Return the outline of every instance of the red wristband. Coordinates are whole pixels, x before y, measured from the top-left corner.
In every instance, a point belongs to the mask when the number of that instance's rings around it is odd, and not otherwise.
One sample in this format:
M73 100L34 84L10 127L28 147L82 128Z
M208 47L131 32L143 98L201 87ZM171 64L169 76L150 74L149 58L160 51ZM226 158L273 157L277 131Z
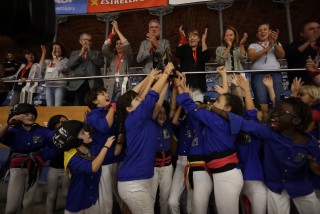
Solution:
M112 40L113 40L113 39L115 36L115 34L110 33L108 36L109 39Z
M181 32L180 33L180 39L179 44L185 45L186 43L187 45L187 40L185 35Z
M184 45L188 43L187 42L186 37L181 37L179 43L180 44Z

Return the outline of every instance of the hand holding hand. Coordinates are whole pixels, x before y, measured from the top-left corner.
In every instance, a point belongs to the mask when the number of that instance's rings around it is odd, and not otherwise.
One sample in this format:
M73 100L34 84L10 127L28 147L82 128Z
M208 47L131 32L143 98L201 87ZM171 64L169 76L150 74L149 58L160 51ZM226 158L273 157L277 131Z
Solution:
M175 68L172 62L168 62L168 63L165 68L164 72L169 75L170 75Z
M149 79L147 80L154 82L152 81L156 80L158 75L159 75L160 71L156 69L153 68L149 74L147 78Z
M183 88L185 84L184 82L184 78L183 74L177 71L176 72L178 76L177 78L173 78L173 86L176 88L181 87Z

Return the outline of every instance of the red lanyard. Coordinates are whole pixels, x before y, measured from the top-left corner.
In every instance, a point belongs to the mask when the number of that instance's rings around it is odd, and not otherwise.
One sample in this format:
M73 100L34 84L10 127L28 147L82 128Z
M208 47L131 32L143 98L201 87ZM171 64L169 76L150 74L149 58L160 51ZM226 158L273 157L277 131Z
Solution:
M265 64L267 62L268 58L267 56L268 52L268 50L265 54ZM259 43L256 44L260 45L263 49L268 48Z
M48 67L52 68L55 67L55 64L53 60L50 61L50 66Z
M32 65L30 66L26 65L21 72L21 74L20 78L23 78L26 72Z
M119 55L121 54L118 54L116 64L116 73L120 73L119 72L120 65L123 57L123 54Z
M197 55L196 50L193 50L193 57L195 64L197 61Z

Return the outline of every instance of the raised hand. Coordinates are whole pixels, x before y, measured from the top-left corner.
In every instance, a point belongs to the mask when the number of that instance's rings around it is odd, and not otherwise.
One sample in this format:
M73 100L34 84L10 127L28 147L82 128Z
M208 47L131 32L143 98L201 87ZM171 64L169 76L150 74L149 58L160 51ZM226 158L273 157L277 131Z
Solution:
M273 78L269 75L265 75L263 79L263 82L266 87L273 87Z
M270 41L269 42L269 46L273 46L276 41L277 41L279 33L279 31L277 28L275 31L271 31L271 34L269 39Z
M236 75L237 77L236 82L237 80L238 85L242 90L246 91L250 90L250 86L249 82L246 78L241 75Z
M233 73L232 75L231 73L231 82L234 86L239 87L238 80L238 75L237 75Z
M112 20L111 25L112 23L113 29L113 30L116 31L111 33L116 34L120 31L119 30L118 24L116 20Z
M183 89L184 85L184 79L183 81L184 77L183 74L177 71L178 78L177 76L177 78L173 78L173 85L175 88L182 87Z
M181 37L184 36L182 37L186 37L185 33L183 29L183 28L182 24L179 28L179 32Z
M223 89L223 88L218 85L214 85L214 89L217 93L221 95L227 93L228 91Z
M40 45L42 53L46 53L46 49L45 45Z
M202 42L206 42L207 36L208 27L207 29L206 27L205 30L203 34L202 35Z
M249 35L245 32L243 35L243 36L240 42L240 45L244 45L247 40L248 36Z
M291 85L291 92L293 93L297 93L299 89L299 88L305 83L301 81L301 78L299 78L295 77L293 80L292 84Z
M152 81L152 82L157 79L160 72L159 70L153 68L149 74L148 76L148 80Z
M219 74L221 75L226 74L226 70L224 66L218 66L220 67L216 67L218 68L216 69Z

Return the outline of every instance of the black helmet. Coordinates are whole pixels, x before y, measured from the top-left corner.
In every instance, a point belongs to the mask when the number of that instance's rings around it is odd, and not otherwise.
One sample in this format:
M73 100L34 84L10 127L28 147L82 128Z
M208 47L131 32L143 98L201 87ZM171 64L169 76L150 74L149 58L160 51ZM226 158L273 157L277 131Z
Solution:
M60 123L61 118L66 118L67 120L67 117L63 115L62 115L58 114L60 115L55 115L50 118L47 124L47 126L50 130L54 130L56 129L56 125Z
M29 113L33 114L35 117L35 119L37 119L37 115L38 115L36 108L30 104L26 103L20 103L22 104L17 104L12 108L10 109L8 119L8 123L9 121L13 116L22 114Z
M83 129L83 122L75 120L70 120L61 124L55 132L54 136L53 137L53 142L56 146L64 151L67 151L73 148L76 148L80 146L83 142L83 140L79 139L78 136L79 132Z

